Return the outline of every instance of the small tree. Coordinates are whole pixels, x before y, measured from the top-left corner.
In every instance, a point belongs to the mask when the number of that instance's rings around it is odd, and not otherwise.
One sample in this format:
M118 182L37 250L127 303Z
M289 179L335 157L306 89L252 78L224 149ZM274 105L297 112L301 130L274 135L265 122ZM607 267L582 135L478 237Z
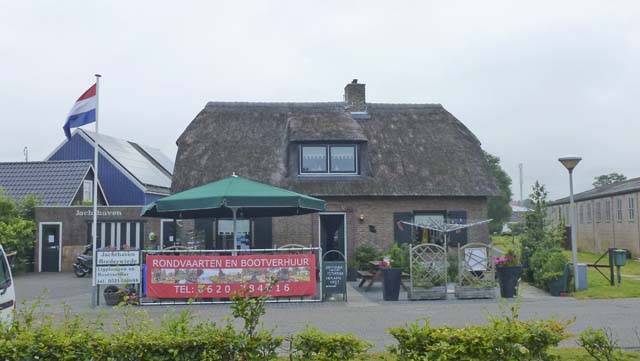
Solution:
M512 181L508 174L503 169L500 164L500 158L492 155L485 151L484 154L486 159L490 166L497 183L499 190L499 195L493 197L489 197L488 202L488 217L492 219L489 225L490 233L499 232L506 221L508 221L511 216L512 210L510 204L512 193L510 188Z
M35 217L34 208L37 203L36 199L32 196L24 197L21 201L17 202L3 194L1 187L0 190L0 241L7 253L13 252L17 252L15 264L21 268L25 268L33 262L34 245L35 237Z
M532 204L531 210L525 214L525 223L524 230L521 241L521 261L525 271L524 275L527 280L532 280L533 276L533 272L530 266L530 259L537 247L543 243L546 237L545 230L546 206L548 193L543 185L536 181L533 187L533 191L530 197Z

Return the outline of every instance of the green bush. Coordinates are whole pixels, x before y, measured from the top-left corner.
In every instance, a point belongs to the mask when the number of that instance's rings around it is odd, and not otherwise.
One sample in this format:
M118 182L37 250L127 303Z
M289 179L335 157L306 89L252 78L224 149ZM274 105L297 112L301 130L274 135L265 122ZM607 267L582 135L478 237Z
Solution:
M553 356L548 354L549 347L557 346L560 341L568 337L565 330L569 322L562 322L555 320L520 320L518 316L518 305L510 307L509 312L505 312L499 317L489 317L489 325L484 326L472 325L461 328L456 328L447 326L433 327L426 321L422 323L412 323L404 327L392 328L389 331L398 342L397 346L390 347L390 351L396 355L400 361L419 360L478 360L493 361L538 360L552 360Z
M291 345L292 350L291 355L291 360L315 360L322 361L345 360L353 360L357 355L365 352L371 348L371 344L352 335L334 334L328 334L320 331L316 328L308 328L292 338Z
M557 279L563 275L564 265L569 261L560 248L541 248L534 253L530 260L530 267L532 268L533 280L534 284L539 287L548 290L548 285L550 281Z
M598 361L610 361L621 360L622 356L617 342L612 335L611 330L607 329L601 329L595 330L590 327L588 329L580 333L579 336L578 342L587 352L591 356Z
M276 337L269 331L255 331L252 336L248 336L245 330L237 331L230 322L221 327L209 321L196 322L190 310L186 309L179 313L165 315L159 326L154 324L147 313L128 306L122 308L122 321L112 324L110 328L118 332L107 332L104 319L89 320L73 314L66 308L63 320L53 320L46 308L39 300L30 307L23 306L9 326L0 329L0 360L111 360L118 361L151 360L155 361L172 360L196 360L219 361L274 360L278 358L277 351L283 342L283 337Z
M369 263L371 261L379 260L382 254L372 245L368 243L364 243L357 246L354 251L354 258L357 266L359 270L369 270L371 267Z

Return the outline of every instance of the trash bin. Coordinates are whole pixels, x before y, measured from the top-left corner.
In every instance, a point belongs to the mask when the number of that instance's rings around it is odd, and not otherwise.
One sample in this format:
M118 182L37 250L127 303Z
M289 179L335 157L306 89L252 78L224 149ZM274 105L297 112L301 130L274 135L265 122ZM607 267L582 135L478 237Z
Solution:
M617 266L625 266L626 262L626 251L622 249L616 249L613 251L614 255L614 265Z
M588 288L587 277L587 265L583 263L578 263L577 266L577 271L578 273L575 278L576 279L578 280L579 288L576 288L577 291L584 290Z

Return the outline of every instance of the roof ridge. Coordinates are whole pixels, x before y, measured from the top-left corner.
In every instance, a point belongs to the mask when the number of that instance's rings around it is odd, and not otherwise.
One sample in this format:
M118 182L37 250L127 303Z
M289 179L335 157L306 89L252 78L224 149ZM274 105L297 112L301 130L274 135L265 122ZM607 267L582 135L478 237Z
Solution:
M46 160L44 161L24 161L4 162L0 162L0 164L4 165L13 164L41 164L62 163L91 163L91 160Z

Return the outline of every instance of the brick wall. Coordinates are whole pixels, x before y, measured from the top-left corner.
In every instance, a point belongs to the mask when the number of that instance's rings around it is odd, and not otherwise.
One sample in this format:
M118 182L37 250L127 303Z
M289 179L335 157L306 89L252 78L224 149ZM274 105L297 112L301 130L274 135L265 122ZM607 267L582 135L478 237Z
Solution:
M35 249L35 270L38 271L39 267L39 255L40 223L47 222L62 222L61 247L61 272L69 272L73 271L72 265L78 255L82 253L84 247L87 243L87 230L88 222L92 222L92 207L82 206L72 206L70 207L36 207L35 211L36 223L37 227ZM149 233L154 232L159 238L160 232L160 219L148 218L139 217L142 207L138 206L115 206L111 207L98 207L98 223L103 222L115 222L138 221L144 222L144 233L142 241L148 240Z
M394 212L433 211L440 211L463 210L467 212L467 219L470 221L487 219L487 209L486 198L482 197L332 197L325 198L327 212L342 212L346 214L347 222L347 252L349 258L357 244L365 242L372 242L382 250L388 249L394 241ZM309 246L318 246L318 230L319 214L313 214L304 216L273 218L273 233L274 247L294 243ZM486 225L471 227L468 231L468 242L488 242L488 229ZM369 232L369 225L375 226L377 232L374 234ZM360 221L360 215L364 216L364 220Z

